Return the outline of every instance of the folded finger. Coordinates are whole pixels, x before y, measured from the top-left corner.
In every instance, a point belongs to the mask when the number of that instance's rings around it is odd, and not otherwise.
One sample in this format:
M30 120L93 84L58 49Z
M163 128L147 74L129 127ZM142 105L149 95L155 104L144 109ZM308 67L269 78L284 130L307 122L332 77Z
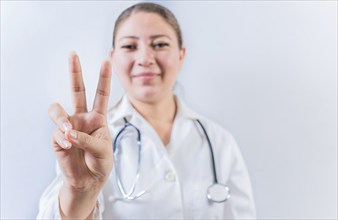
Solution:
M93 110L97 112L102 114L106 114L107 110L107 107L109 99L110 92L111 76L111 65L109 61L105 61L102 63L99 80L95 97Z
M60 147L64 149L68 149L71 148L72 144L65 138L65 134L61 131L62 130L56 129L53 134L53 144L55 147L55 143Z
M56 103L54 103L49 107L48 112L49 115L52 120L60 130L64 132L68 131L72 129L72 126L69 120L68 119L68 115L60 104Z
M109 151L112 147L108 147L110 142L106 140L94 137L87 134L86 133L74 130L70 130L72 131L66 133L66 138L71 142L72 146L79 148L96 156L97 157L103 158L111 154L107 153L107 149Z

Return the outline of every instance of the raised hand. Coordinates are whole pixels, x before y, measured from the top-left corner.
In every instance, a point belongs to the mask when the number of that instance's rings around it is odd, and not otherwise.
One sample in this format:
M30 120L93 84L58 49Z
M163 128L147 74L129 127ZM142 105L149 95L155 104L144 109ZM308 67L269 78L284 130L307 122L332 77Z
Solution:
M64 185L60 192L60 197L61 207L66 216L80 217L76 211L77 208L83 211L80 200L86 204L85 198L93 202L97 201L95 197L106 181L111 171L113 160L112 143L107 124L107 108L110 91L111 71L111 66L109 61L104 61L102 65L93 108L90 112L87 108L85 93L85 88L82 77L82 72L80 62L78 56L73 52L69 58L69 63L71 79L71 88L74 111L73 115L68 115L60 104L55 103L50 106L49 111L50 117L57 126L52 138L52 143L60 167L64 175ZM93 206L92 203L89 207Z

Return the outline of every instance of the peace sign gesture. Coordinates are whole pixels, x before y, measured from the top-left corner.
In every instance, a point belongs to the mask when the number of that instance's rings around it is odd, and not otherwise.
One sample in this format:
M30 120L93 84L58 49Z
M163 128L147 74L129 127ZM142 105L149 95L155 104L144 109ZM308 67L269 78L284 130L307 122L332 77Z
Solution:
M79 57L73 52L69 58L69 64L71 79L71 90L74 112L72 115L68 115L60 104L52 104L49 109L49 115L57 127L52 138L52 144L59 164L64 176L64 184L60 192L60 206L64 217L77 217L83 218L88 216L95 205L97 196L100 190L103 186L109 175L112 167L113 160L112 143L107 124L107 108L110 91L111 73L111 66L109 61L104 61L102 65L93 108L90 112L87 108L85 92L85 87L83 82L82 73Z

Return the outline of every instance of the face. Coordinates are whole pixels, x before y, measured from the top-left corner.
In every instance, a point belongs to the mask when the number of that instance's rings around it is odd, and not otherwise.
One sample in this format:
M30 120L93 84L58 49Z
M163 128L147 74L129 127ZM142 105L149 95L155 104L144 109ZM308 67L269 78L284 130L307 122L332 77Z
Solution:
M121 82L129 98L144 102L155 102L164 99L173 95L172 89L182 65L185 53L185 48L179 49L177 37L173 28L161 17L154 13L139 12L132 15L120 24L116 34L114 49L110 53L114 70Z

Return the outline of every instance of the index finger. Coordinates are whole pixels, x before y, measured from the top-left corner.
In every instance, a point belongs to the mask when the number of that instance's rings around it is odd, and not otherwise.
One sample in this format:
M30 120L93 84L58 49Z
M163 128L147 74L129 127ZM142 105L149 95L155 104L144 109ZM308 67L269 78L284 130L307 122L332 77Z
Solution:
M111 75L111 66L110 62L106 60L102 63L99 80L98 84L95 98L94 103L93 110L101 114L106 114L107 111L107 107L110 93Z
M48 113L53 122L58 126L58 128L64 132L69 131L72 129L72 126L69 120L68 119L68 115L61 105L57 103L55 103L49 106Z
M74 110L75 113L82 112L87 112L87 108L85 91L85 87L83 82L81 65L79 59L78 55L74 52L73 51L70 55L69 60L69 64L71 79L71 91Z

